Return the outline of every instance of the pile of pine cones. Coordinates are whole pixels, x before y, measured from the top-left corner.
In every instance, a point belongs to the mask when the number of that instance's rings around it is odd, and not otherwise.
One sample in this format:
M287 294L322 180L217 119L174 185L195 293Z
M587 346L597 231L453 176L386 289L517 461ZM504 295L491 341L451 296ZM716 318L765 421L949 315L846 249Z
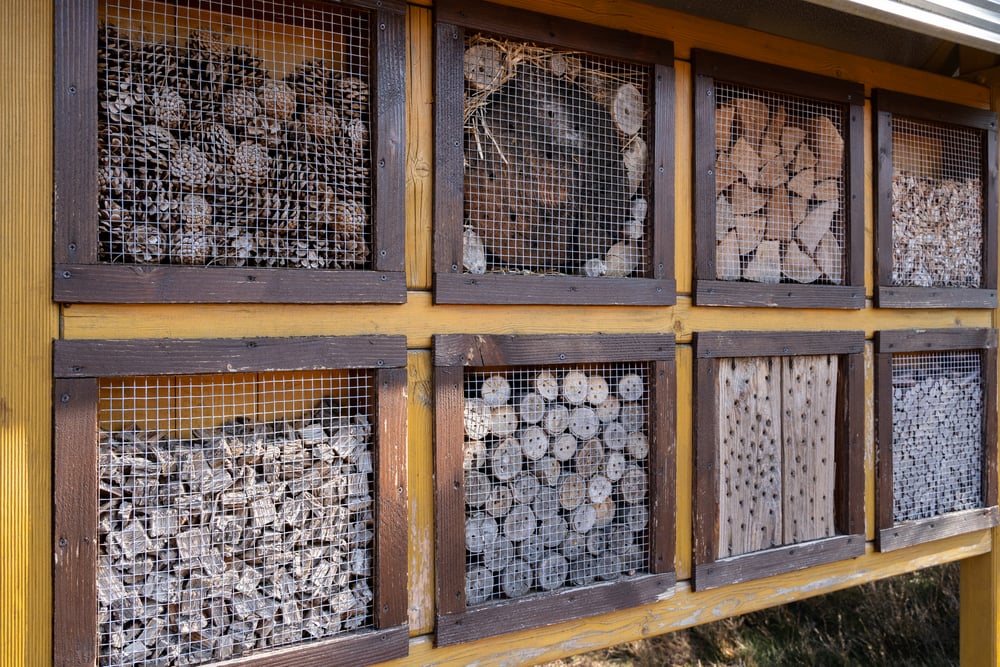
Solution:
M368 86L363 80L335 70L320 61L305 61L283 79L272 78L259 59L242 46L230 44L219 33L203 29L192 31L183 44L132 40L109 24L101 27L99 49L99 206L102 261L122 263L365 269L370 253L367 129L368 125Z

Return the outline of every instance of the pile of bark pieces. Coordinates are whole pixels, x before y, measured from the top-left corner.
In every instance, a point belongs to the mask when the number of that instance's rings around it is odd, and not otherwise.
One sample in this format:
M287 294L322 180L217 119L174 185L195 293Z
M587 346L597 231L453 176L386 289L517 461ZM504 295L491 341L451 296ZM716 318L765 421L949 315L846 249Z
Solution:
M465 400L466 602L471 605L615 579L645 571L648 554L648 441L644 378L630 372L611 380L602 373L571 370L563 372L537 371L527 387L514 388L503 373L484 377L479 391Z
M716 261L717 279L777 283L783 281L841 283L844 252L841 215L844 184L844 141L835 118L823 114L810 117L792 116L781 103L770 105L756 98L738 98L721 104L715 109Z

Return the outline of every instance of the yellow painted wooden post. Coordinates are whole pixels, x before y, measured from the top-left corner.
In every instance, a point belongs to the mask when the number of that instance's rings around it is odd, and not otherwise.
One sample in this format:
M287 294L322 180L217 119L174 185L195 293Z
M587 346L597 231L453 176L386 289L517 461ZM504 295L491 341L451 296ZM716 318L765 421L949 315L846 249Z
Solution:
M0 3L0 91L0 268L0 497L0 665L42 665L50 663L51 604L50 491L50 341L58 333L56 308L51 304L52 106L52 2L45 0Z

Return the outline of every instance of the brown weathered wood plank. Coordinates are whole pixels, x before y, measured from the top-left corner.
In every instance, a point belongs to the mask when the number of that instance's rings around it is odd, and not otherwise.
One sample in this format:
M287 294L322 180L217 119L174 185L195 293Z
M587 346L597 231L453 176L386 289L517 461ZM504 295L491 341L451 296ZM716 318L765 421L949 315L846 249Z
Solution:
M960 329L930 330L883 330L875 333L876 353L898 353L954 350L959 349L997 349L997 333L996 329L974 328Z
M435 515L435 566L436 608L439 616L465 611L465 499L463 465L463 446L464 436L463 419L464 409L462 368L455 366L437 366L434 372L435 411L434 432Z
M717 463L719 429L718 418L718 367L723 361L696 357L694 361L694 392L693 421L695 428L693 489L694 493L694 563L709 563L715 560L719 531L718 500L719 471Z
M435 302L445 304L515 304L526 303L578 305L595 304L624 305L671 305L676 302L674 279L612 278L593 278L578 276L489 274L475 275L444 273L438 272L435 284ZM461 269L460 247L456 266ZM458 244L461 245L461 229L458 229Z
M864 88L862 84L785 67L773 65L725 54L697 49L692 49L693 66L698 74L728 81L751 82L756 87L784 94L806 97L846 104L864 104Z
M991 507L960 511L941 516L907 522L881 529L877 534L877 546L880 551L886 552L952 536L993 527L1000 523L1000 514L996 505Z
M455 334L434 336L434 360L436 365L455 366L505 366L552 363L574 363L672 360L676 354L673 334L611 334L589 335L562 334L505 336L499 335Z
M376 626L383 629L404 625L407 621L408 608L407 585L408 542L407 463L406 457L407 411L406 395L407 368L392 368L378 371L376 375L378 408L375 494L376 502L375 558L376 572L374 579Z
M673 572L675 548L676 476L676 365L673 360L652 363L652 374L650 408L650 454L649 458L650 528L650 572L656 574Z
M996 308L998 303L996 289L894 286L878 285L875 294L877 305L881 308ZM891 244L888 251L890 254L889 265L891 273ZM879 252L884 252L880 241Z
M436 291L446 276L453 279L463 271L462 227L464 210L464 164L463 141L464 77L463 70L465 39L464 28L444 22L439 15L435 33L435 95L434 102L435 124L434 169L434 237L433 248Z
M821 354L855 354L863 352L864 342L864 333L859 331L795 332L698 332L696 336L696 356L700 358L764 356L779 356Z
M694 298L697 305L702 306L770 307L805 308L831 308L854 309L863 308L865 303L864 287L860 285L824 285L783 283L775 285L764 285L733 281L705 280L699 279L696 284Z

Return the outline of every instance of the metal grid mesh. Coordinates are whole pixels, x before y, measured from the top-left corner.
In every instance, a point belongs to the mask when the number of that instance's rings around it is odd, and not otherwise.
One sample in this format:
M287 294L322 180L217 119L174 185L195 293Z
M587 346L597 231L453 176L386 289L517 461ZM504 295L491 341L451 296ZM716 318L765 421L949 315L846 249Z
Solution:
M982 276L983 228L981 166L981 130L912 120L894 115L892 119L892 153L893 163L892 200L892 284L903 286L948 286L974 288L981 286Z
M498 599L507 599L610 580L648 571L649 544L648 525L649 389L648 364L612 364L467 372L465 376L466 602L471 606Z
M892 419L893 521L899 522L936 516L953 511L982 507L983 388L981 370L981 353L974 351L959 351L892 355L893 398L892 403Z
M194 665L373 627L373 402L370 375L322 373L297 376L208 376L104 380L100 388L98 607L100 665Z
M647 273L649 223L647 216L649 193L647 146L650 122L649 67L475 34L467 38L464 59L465 82L465 216L463 264L467 273L506 272L578 274L593 277L641 277Z
M844 109L830 103L733 84L716 82L715 138L716 160L714 168L716 207L716 279L741 280L770 284L782 282L837 284L843 283L846 246L844 199Z
M316 269L361 269L370 266L369 111L368 15L364 12L275 1L256 11L235 0L217 0L209 11L166 3L108 0L103 6L98 58L100 259L105 262L132 264L179 264L203 266L281 266Z

